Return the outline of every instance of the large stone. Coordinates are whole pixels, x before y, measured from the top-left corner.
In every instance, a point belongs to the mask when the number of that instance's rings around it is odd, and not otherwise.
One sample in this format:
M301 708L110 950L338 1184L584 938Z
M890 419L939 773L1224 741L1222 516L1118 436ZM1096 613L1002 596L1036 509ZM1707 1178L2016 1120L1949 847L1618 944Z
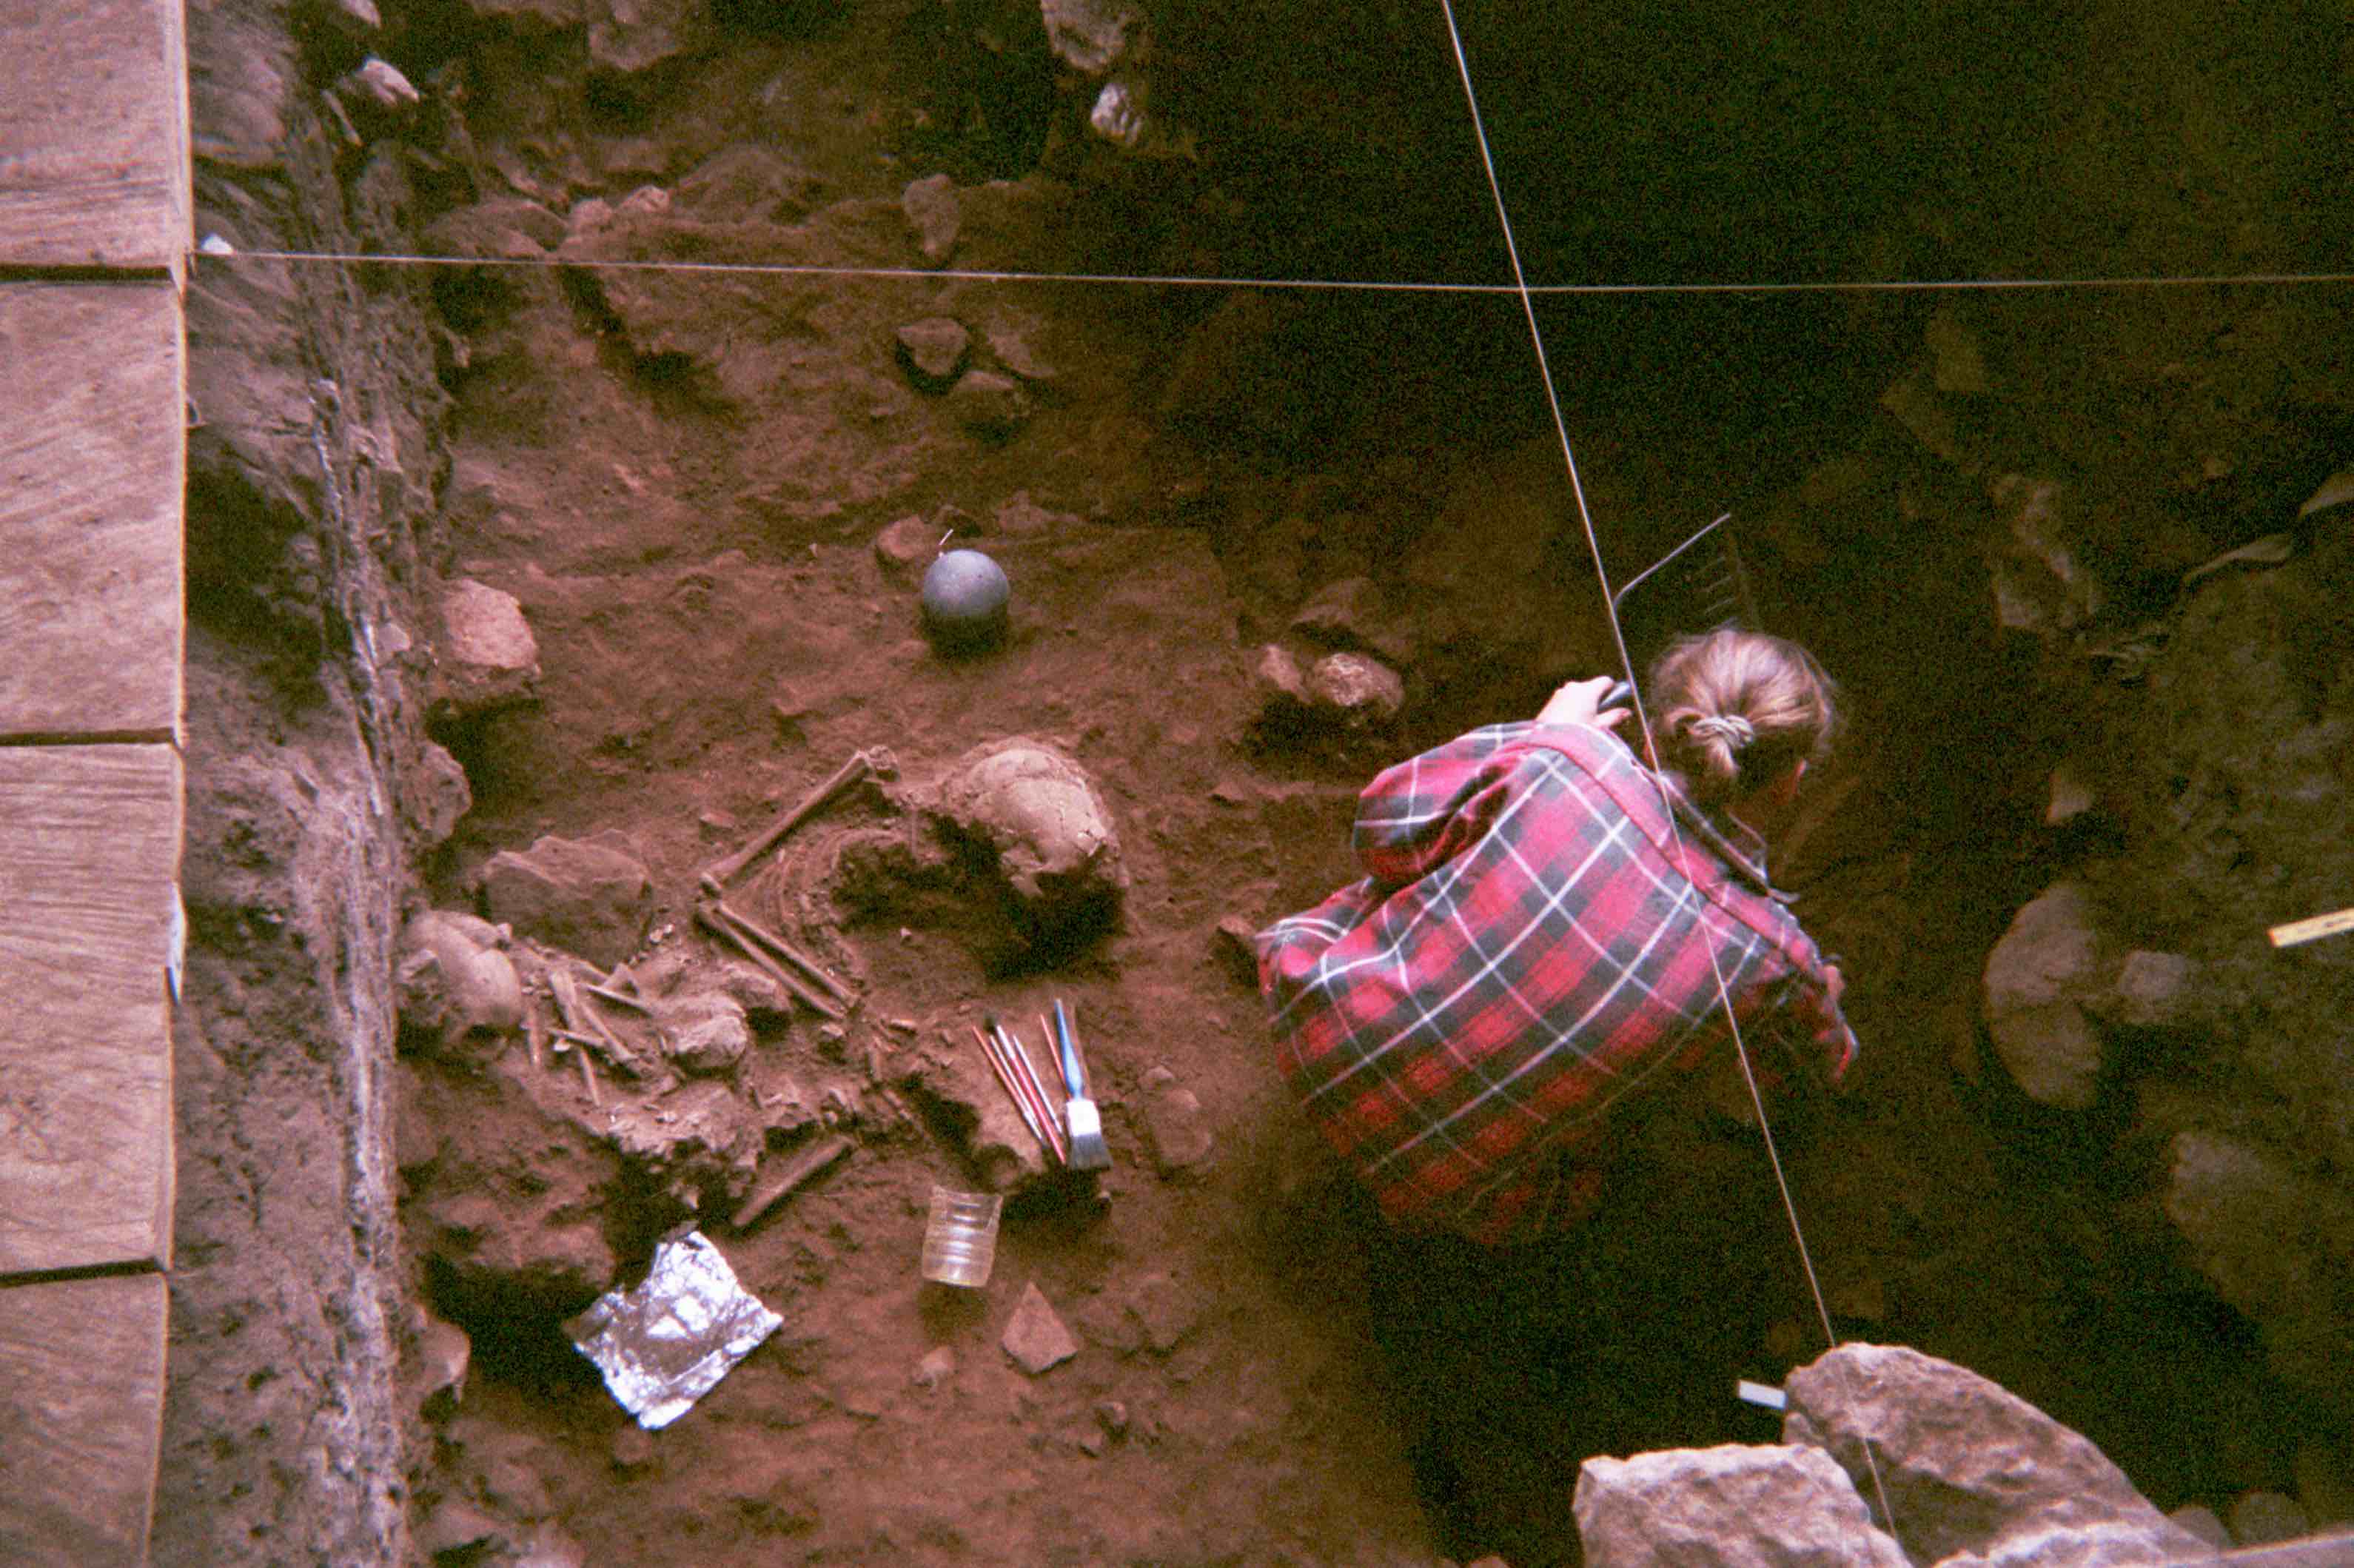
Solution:
M482 873L482 886L490 918L582 956L607 969L625 959L638 946L644 929L652 893L647 870L626 834L610 830L588 840L569 840L552 835L540 838L525 852L504 851L493 856Z
M2217 1552L2202 1541L2195 1546L2185 1545L2170 1520L2158 1524L2114 1522L2097 1525L2032 1530L2010 1535L1981 1552L1959 1552L1942 1560L1935 1568L2149 1568L2153 1566L2216 1561Z
M2165 1551L2199 1553L2204 1543L2170 1523L2090 1441L1984 1377L1908 1348L1849 1343L1789 1374L1784 1440L1826 1447L1860 1488L1871 1488L1874 1460L1897 1534L1914 1563L1934 1563L1964 1552L2007 1563L2022 1560L1996 1550L2017 1538L2045 1532L2117 1527L2144 1531Z
M441 715L475 715L531 700L540 673L536 643L515 597L472 579L458 579L448 585L441 600L442 636L436 652L433 707Z
M688 48L703 8L697 0L603 0L603 15L591 21L587 32L590 58L599 69L625 75L648 70L681 56Z
M962 376L950 389L946 399L960 426L970 434L991 444L1009 440L1027 425L1033 410L1030 397L1016 380L992 371L972 371Z
M898 359L915 385L924 390L945 390L965 368L970 357L971 337L969 329L952 318L935 315L900 326L896 334Z
M1087 76L1100 76L1121 60L1140 31L1140 20L1135 9L1116 0L1041 0L1041 8L1050 46L1059 58Z
M2306 1533L2310 1526L2306 1511L2296 1499L2277 1492L2260 1490L2245 1493L2232 1502L2227 1522L2234 1541L2243 1548L2290 1541Z
M695 992L663 1004L659 1013L666 1055L684 1073L705 1075L724 1074L733 1069L749 1050L753 1040L745 1008L731 997L720 992Z
M1582 1465L1572 1504L1588 1568L1904 1568L1905 1559L1896 1542L1872 1524L1869 1510L1848 1476L1829 1456L1813 1447L1725 1445L1714 1447L1645 1453L1626 1459L1595 1457Z
M918 1055L897 1083L957 1148L989 1192L1007 1192L1044 1177L1050 1170L1044 1151L980 1055L978 1044L968 1035L961 1050Z
M524 1007L520 980L493 926L463 913L427 910L414 916L402 930L395 973L401 1033L413 1044L462 1060L487 1059L504 1047L504 1036L521 1026Z
M2065 492L2056 481L2007 473L1993 480L1988 491L2003 530L1991 548L1990 567L1998 623L2006 630L2048 636L2073 630L2093 619L2105 601L2099 582L2075 557L2065 520Z
M2062 882L2020 909L1988 959L1984 978L1985 1016L1998 1053L2021 1088L2038 1102L2068 1108L2088 1108L2095 1098L2102 1044L2081 1003L2094 986L2100 965L2100 947L2086 891L2080 884Z
M2105 1009L2118 1022L2135 1027L2158 1028L2179 1023L2195 969L2193 961L2183 955L2137 949L2126 954Z
M1104 925L1116 912L1128 882L1117 836L1101 797L1085 770L1063 753L1041 742L1017 739L986 744L965 756L938 788L932 811L947 835L986 854L1034 940L1046 940Z
M411 764L400 771L398 794L402 816L418 850L429 850L446 842L472 804L470 783L461 762L443 747L427 740L421 744Z
M2298 1386L2327 1391L2341 1378L2345 1345L2354 1339L2354 1222L2346 1217L2345 1203L2324 1183L2297 1173L2279 1154L2219 1133L2191 1129L2175 1135L2163 1207L2190 1245L2195 1265L2226 1302L2259 1325L2273 1370Z
M910 232L926 260L937 265L947 260L955 249L961 223L960 203L952 177L941 173L911 183L902 191L901 207Z

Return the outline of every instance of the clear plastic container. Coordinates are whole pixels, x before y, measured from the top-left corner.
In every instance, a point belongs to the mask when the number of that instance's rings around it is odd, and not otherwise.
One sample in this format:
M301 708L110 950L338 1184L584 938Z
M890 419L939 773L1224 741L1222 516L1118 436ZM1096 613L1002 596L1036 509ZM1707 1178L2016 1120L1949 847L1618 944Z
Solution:
M934 1185L931 1190L929 1216L922 1248L922 1275L925 1279L956 1287L975 1287L984 1286L991 1276L1002 1200L1001 1195L969 1193Z

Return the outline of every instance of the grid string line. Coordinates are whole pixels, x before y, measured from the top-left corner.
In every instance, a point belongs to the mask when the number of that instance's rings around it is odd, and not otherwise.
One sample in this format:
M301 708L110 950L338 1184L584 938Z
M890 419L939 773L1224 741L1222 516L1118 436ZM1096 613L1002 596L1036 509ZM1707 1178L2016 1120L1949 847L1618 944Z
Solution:
M1629 687L1634 709L1655 778L1662 772L1656 741L1609 586L1609 579L1548 359L1485 129L1451 0L1441 0L1458 69L1515 280L1580 520L1603 592L1605 611ZM1771 1128L1754 1067L1713 944L1707 947L1717 991L1769 1161L1823 1330L1832 1350L1840 1344ZM1893 1533L1893 1512L1869 1437L1861 1443L1884 1522ZM1685 851L1675 812L1662 783L1662 808L1681 859Z
M1643 295L1761 295L1935 292L2003 292L2244 287L2347 286L2354 283L2354 272L2288 272L1955 279L1659 282L1484 283L1436 280L1334 279L901 267L865 267L816 263L687 261L577 257L439 256L418 253L251 249L207 250L200 247L190 252L193 263L204 265L260 261L321 265L615 270L721 275L801 277L848 280L1169 287L1549 297Z

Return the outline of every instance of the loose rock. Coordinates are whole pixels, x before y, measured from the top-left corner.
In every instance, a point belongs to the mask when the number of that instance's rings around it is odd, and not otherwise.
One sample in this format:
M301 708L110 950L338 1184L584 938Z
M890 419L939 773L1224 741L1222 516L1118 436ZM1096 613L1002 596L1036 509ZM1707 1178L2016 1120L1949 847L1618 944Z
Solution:
M2168 1521L2220 1550L2229 1550L2232 1544L2231 1534L2221 1519L2212 1510L2198 1505L2190 1505L2170 1511L2167 1516Z
M2063 762L2051 776L2044 820L2046 826L2063 827L2093 810L2097 802L2096 795L2073 764Z
M2196 1538L2170 1525L2091 1442L1993 1383L1967 1370L1907 1348L1849 1343L1789 1374L1784 1440L1826 1447L1860 1487L1872 1485L1863 1446L1870 1443L1902 1545L1916 1563L1935 1563L1963 1551L1990 1554L2014 1537L2114 1525L2148 1532L2149 1540L2190 1552L2202 1549Z
M1726 1445L1715 1447L1644 1453L1624 1460L1604 1457L1585 1460L1572 1504L1588 1568L1905 1568L1905 1556L1895 1541L1872 1524L1869 1510L1842 1468L1819 1448Z
M1988 493L2006 525L2004 541L1997 547L1990 564L1998 621L2005 630L2047 636L2069 631L2093 619L2105 600L2098 580L2078 563L2066 537L2062 488L2057 482L2006 473L1989 484Z
M599 1223L602 1205L567 1177L561 1150L514 1154L480 1170L481 1181L469 1181L462 1172L442 1182L413 1208L412 1231L446 1272L452 1310L473 1321L479 1318L558 1317L578 1310L611 1286L618 1266Z
M413 1543L430 1562L455 1561L464 1552L467 1561L480 1560L475 1555L511 1551L520 1539L504 1520L460 1499L444 1499L413 1532Z
M1395 718L1404 706L1405 694L1401 677L1376 660L1357 652L1334 652L1320 660L1310 673L1309 684L1315 705L1331 714L1345 726L1361 727L1384 724Z
M2325 1184L2295 1170L2280 1151L2211 1131L2184 1131L2173 1139L2164 1211L2191 1246L2194 1263L2227 1303L2254 1320L2264 1331L2270 1365L2275 1372L2300 1388L2328 1388L2342 1375L2343 1347L2354 1334L2354 1279L2344 1260L2354 1255L2354 1225L2346 1219L2344 1205Z
M1114 0L1042 0L1042 9L1049 43L1056 56L1086 75L1097 76L1108 70L1126 54L1133 35L1141 24L1134 9Z
M944 391L955 381L970 361L971 338L967 327L949 317L929 317L898 327L896 335L898 360L917 387L928 391Z
M625 1472L642 1469L652 1465L656 1457L655 1441L652 1433L632 1423L620 1427L612 1437L610 1450L611 1466L616 1469Z
M901 205L911 232L926 260L936 265L946 261L954 250L960 225L960 207L954 184L949 175L940 174L910 183L902 193Z
M1015 1362L1034 1377L1076 1354L1080 1346L1033 1281L1026 1287L1001 1339L1002 1347Z
M1028 396L1015 381L991 371L973 371L963 376L949 392L948 400L960 426L975 438L991 442L1008 441L1027 424L1032 411Z
M611 829L586 841L544 836L525 852L504 851L493 856L482 873L482 892L492 918L581 955L607 969L625 959L641 943L650 908L651 888L647 869L626 835Z
M2309 1524L2306 1512L2295 1499L2277 1492L2259 1490L2246 1493L2233 1501L2227 1521L2232 1535L2241 1547L2255 1546L2291 1540L2308 1532Z
M1156 1066L1143 1075L1144 1115L1156 1168L1164 1177L1201 1163L1208 1159L1214 1142L1198 1097L1182 1085L1166 1066Z
M1002 318L988 322L983 334L989 351L1002 369L1026 384L1047 384L1057 380L1060 372L1035 351L1030 340L1034 329L1028 322Z
M2062 882L2022 908L1988 958L1983 982L1986 1017L1997 1051L2022 1089L2039 1103L2082 1110L2094 1103L2102 1045L2079 1001L2095 981L2099 946L2085 890L2078 884Z
M540 673L535 641L515 597L472 579L459 579L447 586L441 603L443 631L434 672L432 705L438 715L476 716L533 700Z
M663 1005L659 1015L666 1041L666 1054L683 1072L708 1075L724 1074L734 1068L750 1048L753 1040L745 1010L735 999L720 992L698 992Z
M901 517L885 527L875 540L874 550L878 562L894 576L911 577L937 556L943 529L918 514Z
M589 54L596 65L608 71L626 75L645 71L681 56L692 42L694 24L702 8L693 0L614 0L588 28Z
M1199 1307L1170 1275L1154 1273L1137 1280L1123 1308L1139 1339L1135 1348L1148 1348L1163 1357L1174 1351L1193 1330L1199 1320Z
M419 91L398 68L380 58L370 57L357 69L337 80L335 93L355 109L368 109L387 116L398 116L415 107L421 101Z
M423 741L411 766L402 770L399 786L402 814L419 849L432 849L446 842L472 805L471 788L462 766L450 751L432 741Z
M938 1346L923 1357L911 1375L911 1383L927 1390L935 1388L953 1376L956 1369L957 1358L951 1346Z
M440 1420L455 1410L462 1396L464 1383L471 1365L471 1340L463 1330L421 1309L415 1341L416 1394L420 1410L429 1419Z
M1007 1192L1044 1177L1048 1171L1047 1157L979 1055L979 1045L967 1037L962 1048L917 1061L896 1082L957 1144L988 1192Z
M1256 945L1257 927L1254 922L1239 915L1229 915L1221 918L1213 933L1211 944L1213 955L1237 984L1256 992L1258 986L1258 967Z
M2165 1027L2179 1022L2195 967L2192 960L2183 955L2137 949L2126 954L2116 980L2111 1008L2117 1022L2137 1027Z
M1253 667L1254 681L1259 694L1263 716L1270 717L1308 708L1313 700L1305 666L1291 651L1278 643L1262 646Z
M737 143L720 151L679 181L675 194L680 207L706 221L794 223L807 215L815 205L821 188L819 180L765 146Z

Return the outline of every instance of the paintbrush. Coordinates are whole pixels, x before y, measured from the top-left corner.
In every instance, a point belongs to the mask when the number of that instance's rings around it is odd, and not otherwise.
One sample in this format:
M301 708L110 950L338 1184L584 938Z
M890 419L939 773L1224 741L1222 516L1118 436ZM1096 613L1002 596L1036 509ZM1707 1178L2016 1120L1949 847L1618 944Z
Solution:
M1044 1133L1029 1103L1014 1081L993 1040L976 1025L973 1032L993 1075L1016 1108L1017 1115L1043 1149L1051 1149L1051 1144Z
M986 1036L995 1048L995 1058L1010 1079L1009 1092L1015 1095L1042 1145L1058 1163L1068 1164L1068 1150L1050 1102L1018 1037L1000 1024L993 1014L985 1014Z
M1068 1093L1065 1112L1069 1141L1068 1165L1076 1170L1103 1170L1113 1163L1103 1136L1099 1111L1089 1094L1085 1065L1063 1002L1058 997L1054 1003L1054 1035L1060 1053L1062 1072Z

